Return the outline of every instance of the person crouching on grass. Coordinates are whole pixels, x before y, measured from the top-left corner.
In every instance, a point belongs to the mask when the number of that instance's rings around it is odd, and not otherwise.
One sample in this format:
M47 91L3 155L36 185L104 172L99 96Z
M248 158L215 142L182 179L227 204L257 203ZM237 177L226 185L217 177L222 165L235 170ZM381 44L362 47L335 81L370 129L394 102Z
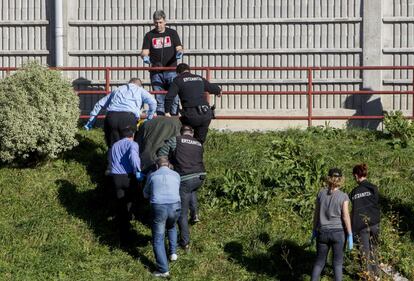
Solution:
M181 212L180 187L180 176L177 172L173 171L167 157L159 157L156 162L157 170L148 176L143 192L145 197L150 199L152 218L152 227L153 249L156 260L157 270L152 274L156 277L169 277L169 269L164 240L166 228L169 242L169 259L174 262L178 258L176 253L177 245L177 235L176 224Z
M344 224L348 235L348 249L353 249L353 241L350 218L348 207L349 203L349 199L347 194L339 190L344 182L341 170L337 168L333 168L329 170L327 180L327 187L322 189L318 194L316 201L316 206L314 214L312 239L317 238L317 255L312 274L312 281L316 281L320 279L321 273L325 265L328 253L331 247L333 250L333 262L335 281L342 281L343 254L343 250L345 243L345 239Z

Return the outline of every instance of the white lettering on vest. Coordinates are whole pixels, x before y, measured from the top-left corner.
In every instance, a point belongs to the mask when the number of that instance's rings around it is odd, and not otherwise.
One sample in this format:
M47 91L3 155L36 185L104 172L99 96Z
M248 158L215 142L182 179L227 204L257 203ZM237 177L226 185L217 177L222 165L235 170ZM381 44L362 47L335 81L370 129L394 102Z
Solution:
M198 81L202 81L202 78L200 77L187 77L183 78L184 83L185 82Z
M371 192L368 191L368 192L359 193L354 195L353 198L353 200L359 199L360 198L367 197L372 195Z
M186 139L181 139L181 143L188 143L186 144L196 145L201 147L202 146L200 142L192 140Z

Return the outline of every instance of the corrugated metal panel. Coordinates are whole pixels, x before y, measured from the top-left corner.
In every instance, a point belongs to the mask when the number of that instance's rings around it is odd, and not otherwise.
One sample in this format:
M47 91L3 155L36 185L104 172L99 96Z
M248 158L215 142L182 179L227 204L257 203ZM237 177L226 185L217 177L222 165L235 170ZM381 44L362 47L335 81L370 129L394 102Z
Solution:
M50 51L49 38L49 18L46 11L49 5L47 0L0 0L0 65L14 67L19 66L28 60L37 60L43 64L48 64ZM6 73L0 73L1 78Z
M406 66L414 66L414 0L387 0L385 3L383 32L384 36L383 53L384 53L383 62L385 65ZM393 89L399 91L404 91L413 90L413 71L405 70L385 71L383 75L385 89ZM413 114L413 99L412 95L394 95L392 99L392 109L406 111L404 112Z
M300 1L276 0L208 1L168 0L161 1L105 0L69 1L69 33L68 48L70 57L69 62L71 66L130 66L143 65L138 57L144 34L152 28L152 13L157 9L164 9L171 27L177 30L187 51L184 61L197 66L320 66L359 65L361 56L360 36L361 26L361 0L348 0L322 1L318 0ZM306 83L293 83L299 80L304 81L306 72L220 72L212 73L212 78L222 83L225 90L306 90ZM294 96L235 96L224 96L218 103L219 108L233 110L276 110L284 108L306 109L306 97ZM316 79L323 79L328 90L341 79L338 89L351 90L359 85L361 77L359 71L348 71L338 72L327 71L314 74ZM322 97L315 97L315 108L334 108L343 106L344 97ZM143 72L134 73L116 72L111 75L114 80L125 81L132 76L139 76L148 81L148 74ZM81 73L77 74L88 80L101 82L104 78L103 73Z

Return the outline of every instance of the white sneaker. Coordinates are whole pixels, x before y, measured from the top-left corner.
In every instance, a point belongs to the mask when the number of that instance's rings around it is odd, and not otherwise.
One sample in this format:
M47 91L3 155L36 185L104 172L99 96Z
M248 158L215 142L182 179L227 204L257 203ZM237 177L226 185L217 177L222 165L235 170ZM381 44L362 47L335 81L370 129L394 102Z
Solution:
M155 271L154 273L153 271L153 276L156 277L166 278L170 276L169 272L168 271L164 273L158 272L160 271Z
M178 258L177 254L171 254L169 257L170 261L176 261Z

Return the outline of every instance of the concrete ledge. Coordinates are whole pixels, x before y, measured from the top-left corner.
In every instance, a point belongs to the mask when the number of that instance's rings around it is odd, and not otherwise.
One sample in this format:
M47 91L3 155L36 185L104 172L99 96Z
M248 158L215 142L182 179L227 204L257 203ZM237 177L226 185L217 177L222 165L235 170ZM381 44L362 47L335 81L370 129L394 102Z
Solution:
M226 131L226 130L235 132L240 131L270 131L292 129L305 129L309 126L306 120L302 121L294 121L290 120L282 121L266 120L258 122L255 120L213 120L209 128L216 129L222 131ZM347 128L347 120L329 120L325 121L321 120L316 120L312 122L312 126L328 126L338 128Z
M299 128L303 129L309 126L307 120L221 120L216 119L212 121L210 128L221 130L238 131L252 131L256 130L260 131L277 130L282 130L290 128ZM307 116L307 109L303 110L299 109L297 110L274 110L270 111L268 110L264 111L250 110L240 111L216 110L216 116L232 116L284 116L288 117ZM339 109L313 109L313 116L351 116L356 115L356 109L345 109L341 108ZM346 126L348 120L312 120L312 125L315 126L328 125L333 127L342 128Z

